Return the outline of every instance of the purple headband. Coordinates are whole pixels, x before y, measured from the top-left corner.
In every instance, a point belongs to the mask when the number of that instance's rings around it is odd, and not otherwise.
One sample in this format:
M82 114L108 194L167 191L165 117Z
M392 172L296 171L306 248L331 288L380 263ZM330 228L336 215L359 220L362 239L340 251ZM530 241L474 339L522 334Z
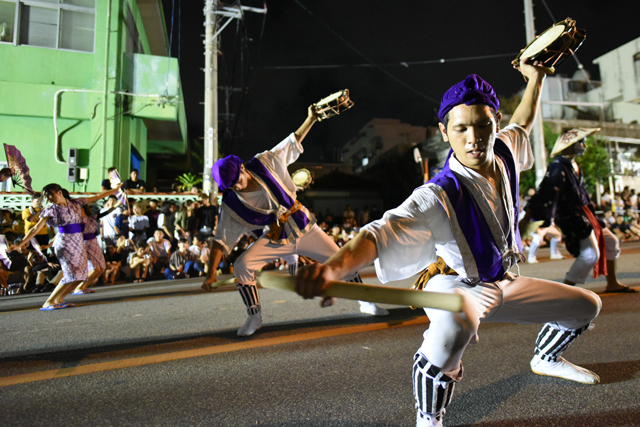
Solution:
M475 74L471 74L462 81L453 86L443 95L438 115L440 122L444 122L444 118L448 112L456 106L461 104L470 105L483 104L492 108L497 112L500 104L497 96L492 86L479 76Z
M243 163L242 159L234 155L230 155L219 160L212 166L212 176L217 183L221 191L228 189L236 183L238 179L240 171L240 167Z

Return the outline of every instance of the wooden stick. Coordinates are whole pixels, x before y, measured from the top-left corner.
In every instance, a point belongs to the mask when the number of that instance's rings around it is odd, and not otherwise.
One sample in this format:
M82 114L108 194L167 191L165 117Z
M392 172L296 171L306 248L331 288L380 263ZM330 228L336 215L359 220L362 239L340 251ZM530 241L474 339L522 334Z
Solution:
M218 288L225 286L234 285L237 283L237 279L233 276L232 278L215 282L209 284L210 290Z
M341 281L331 281L327 286L322 296L327 297L333 297L405 306L434 308L454 312L462 312L462 296L455 294L447 294L391 287L364 284ZM272 272L262 272L258 277L258 282L265 288L295 292L295 277L280 274Z

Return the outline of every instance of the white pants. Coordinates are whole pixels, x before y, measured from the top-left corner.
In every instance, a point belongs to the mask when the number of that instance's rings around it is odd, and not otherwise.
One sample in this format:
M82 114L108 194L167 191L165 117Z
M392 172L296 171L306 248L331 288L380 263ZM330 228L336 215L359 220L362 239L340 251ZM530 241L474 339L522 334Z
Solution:
M256 273L266 264L280 257L286 257L295 254L303 255L319 262L323 263L334 254L338 252L339 248L331 237L322 231L315 223L310 230L305 234L292 242L289 242L283 245L273 243L266 237L261 237L248 248L236 261L234 265L234 274L240 284L255 286L256 282Z
M578 284L585 284L589 274L598 261L600 256L600 252L593 230L589 237L580 240L580 253L570 268L565 277L566 280ZM609 261L617 259L621 252L618 238L609 229L605 228L602 230L606 248L606 259Z
M541 279L520 277L512 281L506 280L493 283L481 283L475 286L470 286L456 280L457 276L437 275L430 279L425 289L429 291L460 294L463 298L463 313L456 313L433 309L424 309L431 322L429 328L424 334L424 340L419 352L451 378L456 378L459 372L462 356L468 344L477 342L479 324L484 322L531 324L536 323L543 324L548 323L562 330L574 330L588 325L597 315L601 307L601 300L595 293L581 288Z

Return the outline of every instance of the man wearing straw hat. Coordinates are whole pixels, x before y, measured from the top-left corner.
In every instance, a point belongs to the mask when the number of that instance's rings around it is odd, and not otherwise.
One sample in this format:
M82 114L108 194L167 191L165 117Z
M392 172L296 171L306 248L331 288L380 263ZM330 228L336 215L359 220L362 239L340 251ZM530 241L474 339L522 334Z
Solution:
M616 273L616 260L620 254L619 240L608 228L602 227L595 216L595 208L586 188L582 171L575 159L583 155L586 149L586 138L600 130L599 128L574 128L559 136L551 153L551 157L555 157L554 161L550 164L537 192L531 199L525 209L536 219L545 221L544 225L555 224L560 227L565 237L566 248L576 259L565 276L565 283L571 285L584 284L591 269L595 278L604 274L607 278L606 293L634 293L638 291L622 284L618 281Z

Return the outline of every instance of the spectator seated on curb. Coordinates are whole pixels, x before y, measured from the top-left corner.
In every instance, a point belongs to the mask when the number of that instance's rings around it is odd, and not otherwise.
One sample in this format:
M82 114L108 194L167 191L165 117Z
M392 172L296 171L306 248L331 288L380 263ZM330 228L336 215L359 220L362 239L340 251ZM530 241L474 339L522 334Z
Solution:
M105 256L106 267L104 275L104 281L105 285L113 285L120 277L122 262L121 255L117 251L116 245L109 244L111 245L107 245Z
M142 214L142 205L137 203L133 207L133 215L129 219L129 227L130 231L129 238L133 240L133 241L136 246L145 245L148 238L147 236L147 232L150 228L150 222L147 216Z
M4 209L0 209L0 234L4 234L8 242L12 242L20 236L23 235L22 228L20 224L13 216L13 210L6 208Z
M631 226L625 221L625 217L622 215L617 215L615 218L616 222L610 226L611 231L617 236L619 240L624 241L636 240L640 237L632 231Z
M178 250L173 253L170 258L169 267L165 269L164 273L167 279L171 280L188 277L196 277L199 273L204 271L203 267L197 265L195 257L189 249L188 242L186 239L182 238L178 242Z
M54 254L48 259L45 254L49 251L43 253L44 257L35 251L29 251L27 259L31 268L30 274L28 274L28 281L23 288L23 291L27 293L35 293L52 290L56 286L51 283L57 279L56 285L61 279L62 275L60 266ZM41 250L46 251L50 245L41 246Z
M200 234L196 234L193 238L193 244L189 247L189 251L191 251L195 258L196 264L200 267L203 272L203 275L208 272L209 248L205 243L204 237Z
M17 294L26 293L25 286L29 281L31 273L31 265L30 265L27 257L29 253L26 249L22 248L14 251L7 252L7 256L11 262L8 268L3 264L1 265L0 274L0 285L12 294Z
M135 250L135 246L132 240L128 239L123 236L118 236L116 243L116 250L120 257L121 265L120 270L124 275L125 278L131 278L131 272L129 268L129 259L131 255Z
M169 267L169 260L171 253L171 242L164 237L164 233L162 229L157 229L154 232L154 236L147 240L148 250L151 256L152 268L152 272L155 273L163 274L165 269Z
M144 282L150 274L151 265L151 261L150 256L147 252L146 247L140 244L130 258L129 265L132 275L134 279L134 283Z

